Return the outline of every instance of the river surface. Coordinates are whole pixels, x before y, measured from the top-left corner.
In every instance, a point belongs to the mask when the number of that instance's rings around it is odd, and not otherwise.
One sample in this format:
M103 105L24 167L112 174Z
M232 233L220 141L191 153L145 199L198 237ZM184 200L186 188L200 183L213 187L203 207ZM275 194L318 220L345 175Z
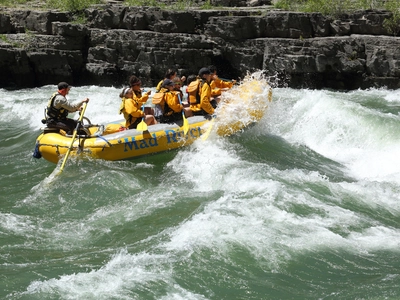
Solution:
M46 86L42 88L0 91L0 299L158 299L162 300L245 299L400 299L400 90L373 89L348 92L279 88L274 89L272 102L262 120L253 126L226 139L211 134L207 141L199 140L187 148L126 161L110 161L70 158L63 172L55 177L60 166L32 156L36 138L39 134L45 105L56 87ZM85 115L95 124L119 119L119 88L86 86L72 88L68 97L72 102L90 97Z

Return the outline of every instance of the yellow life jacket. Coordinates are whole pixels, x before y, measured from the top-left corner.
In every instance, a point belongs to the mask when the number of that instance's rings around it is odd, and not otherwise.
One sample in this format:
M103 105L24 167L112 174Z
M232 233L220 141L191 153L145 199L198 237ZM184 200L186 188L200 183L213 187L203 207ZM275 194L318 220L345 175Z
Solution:
M124 118L127 122L129 124L133 123L132 118L133 118L132 115L128 114L125 109L125 103L127 99L128 98L123 97L121 101L120 107L119 110L119 114L123 114ZM131 99L133 100L138 106L138 103L136 99ZM128 99L130 99L129 97Z
M164 92L158 92L156 93L155 93L152 99L152 103L156 105L161 105L162 107L164 103L165 104L164 96Z
M127 98L123 97L121 102L119 110L119 114L123 114L124 118L126 121L131 122L132 116L127 113L126 114L125 107L125 103L126 99Z
M168 91L168 89L166 89L162 88L160 92L155 93L152 99L152 102L155 106L155 114L154 112L155 117L167 116L168 115L172 113L171 111L172 111L165 100L165 93L169 92Z
M188 100L189 104L193 105L201 103L200 102L200 96L202 83L201 79L196 79L189 84L187 88L188 96Z
M119 110L119 114L123 113L125 110L125 101L126 99L127 98L123 97L121 102Z

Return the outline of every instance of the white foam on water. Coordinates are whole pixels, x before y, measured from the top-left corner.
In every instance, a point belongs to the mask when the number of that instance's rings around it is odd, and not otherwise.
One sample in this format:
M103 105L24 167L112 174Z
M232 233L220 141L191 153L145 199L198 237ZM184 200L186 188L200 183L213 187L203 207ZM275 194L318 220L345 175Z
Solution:
M207 205L204 209L171 233L171 240L164 246L170 251L195 251L195 249L210 248L228 252L230 247L237 244L249 249L256 257L263 257L269 261L270 265L276 267L282 262L282 256L289 256L287 249L295 247L305 249L312 249L316 243L334 243L335 234L326 229L329 225L329 221L319 215L302 218L295 213L289 213L284 208L285 204L304 202L309 206L325 209L324 205L306 195L299 193L295 195L285 191L287 187L263 174L264 169L272 172L267 166L259 165L246 167L226 165L224 180L219 181L220 187L224 192L223 196ZM331 213L330 223L336 223ZM341 223L343 220L335 220ZM210 176L216 175L211 172ZM221 165L216 167L221 169ZM319 180L322 179L316 175Z
M320 154L345 165L352 173L351 175L361 179L368 178L374 180L393 180L399 182L400 177L400 158L397 154L400 150L400 117L375 111L363 106L357 102L352 100L352 94L305 90L299 91L289 89L275 90L277 103L272 105L273 110L269 115L267 128L271 133L281 136L290 142L305 145ZM391 95L392 91L386 91L386 96Z
M254 256L263 260L273 269L278 269L292 259L293 254L329 249L344 249L349 252L362 253L379 249L379 240L390 240L400 235L400 230L393 228L378 230L374 229L386 226L373 218L347 208L346 199L352 197L355 205L372 209L376 207L395 217L400 217L400 204L397 186L389 183L383 186L379 183L373 184L369 181L332 183L328 178L316 172L296 169L288 170L277 170L266 164L241 161L234 149L230 149L229 142L222 140L215 140L192 145L195 150L189 153L180 152L171 164L175 171L196 184L193 190L202 191L221 191L224 196L218 196L207 204L202 211L194 215L175 230L170 232L171 240L165 244L167 251L192 253L205 248L215 249L227 255L233 245L240 245L250 251ZM319 194L311 188L329 190L333 193L320 199ZM396 242L389 242L382 248L399 252ZM368 237L373 237L371 243L367 243ZM361 228L358 232L353 228ZM303 188L310 184L309 189Z
M195 184L194 191L203 192L217 190L221 188L221 186L225 180L227 166L232 166L232 167L240 162L237 157L229 154L229 150L221 148L218 145L221 141L209 140L204 142L200 140L195 142L195 146L188 151L184 151L179 153L174 161L170 162L169 165L172 168L188 181Z
M368 251L383 251L388 250L397 252L400 244L400 230L394 228L390 228L383 226L375 226L366 229L362 232L353 232L349 235L348 239L352 244L357 245L358 248L363 249L368 249Z
M395 105L400 106L400 90L396 90L392 91L383 90L382 93L383 98L389 103L391 103Z
M99 269L84 273L64 275L57 279L52 279L44 281L36 281L31 283L24 294L39 294L43 293L47 295L60 296L61 298L74 299L109 299L113 298L124 299L131 299L134 293L131 296L129 290L136 290L145 289L146 282L161 281L169 277L164 274L169 271L164 269L165 267L161 266L159 262L164 260L162 256L150 255L145 253L137 255L131 255L123 250L114 255L109 262Z
M29 232L32 234L35 228L34 224L30 218L26 216L23 216L12 213L0 213L0 227L2 232L7 232L12 234L18 236L26 237L26 233Z
M390 182L384 183L376 181L360 181L356 182L341 182L331 187L331 191L339 203L347 199L351 199L364 207L374 210L382 209L386 211L394 217L400 216L400 207L399 194L400 190L397 184Z
M109 261L99 269L86 272L68 275L63 275L58 278L40 281L38 280L31 283L25 292L18 293L25 296L34 295L42 295L66 299L140 299L143 295L156 297L159 299L172 299L203 300L208 299L203 296L187 290L176 284L172 276L173 271L171 258L166 255L150 254L146 253L130 254L126 249L122 249L111 257ZM159 286L165 287L165 295L160 295ZM148 288L154 285L154 290Z
M215 121L216 132L223 131L225 136L234 133L238 128L245 128L254 122L258 122L260 117L264 113L270 102L272 89L266 80L262 75L262 72L257 72L252 74L248 74L239 85L235 85L230 89L222 94L221 99L221 103L215 111L217 117Z
M168 235L170 239L161 238L154 248L133 255L124 250L116 253L99 269L62 276L48 280L32 282L23 295L53 295L68 299L78 298L103 299L113 296L122 299L130 299L142 291L148 291L149 286L162 285L167 291L163 299L205 299L205 297L186 290L174 281L173 265L191 258L192 254L208 249L223 259L229 259L229 254L233 247L239 246L247 250L265 267L277 272L300 253L323 251L330 249L343 249L350 252L361 253L383 250L398 251L399 230L381 225L375 220L369 220L363 215L332 203L340 204L340 196L354 187L354 183L342 184L329 183L328 179L315 172L307 172L300 170L277 170L261 163L241 162L234 151L230 150L226 143L205 144L202 150L217 151L222 154L210 162L214 168L209 172L205 169L198 169L193 163L201 164L202 152L195 152L179 154L170 164L178 174L182 173L191 178L197 177L195 190L210 192L208 188L201 188L213 183L211 179L216 178L223 195L211 200L199 211L175 227L171 227L163 233ZM309 183L332 189L335 194L329 203L313 196L310 191L296 188ZM127 217L128 204L113 208L107 207L112 213L122 213ZM292 210L293 206L302 207L308 212L300 213ZM385 200L394 196L387 191L386 197L381 197L381 204L386 204ZM103 218L99 212L91 216L99 221ZM158 206L155 200L148 208ZM356 231L352 228L365 228ZM160 251L161 255L152 253Z
M229 253L237 246L247 250L263 267L277 272L298 255L316 252L339 249L357 254L386 250L398 252L399 229L384 224L384 218L400 218L398 160L394 153L399 153L397 116L372 111L349 98L347 94L318 91L277 90L266 116L258 126L268 133L282 137L290 143L303 145L320 154L343 164L356 179L352 182L333 182L316 171L301 170L296 168L280 170L262 161L254 162L243 160L230 140L211 136L205 141L197 141L191 146L178 152L165 167L165 181L148 189L135 193L140 182L124 173L125 163L104 165L104 170L114 166L119 175L120 184L128 189L120 192L117 206L113 200L89 208L86 215L78 220L58 220L45 219L42 223L36 219L26 219L10 214L0 215L1 226L22 236L36 236L36 242L54 249L59 244L68 245L67 251L90 245L93 233L104 234L113 226L120 226L181 201L188 192L188 184L194 188L190 191L204 196L204 204L182 222L167 228L156 236L146 237L153 242L152 247L130 254L128 250L107 249L113 255L99 268L32 282L21 295L26 296L32 295L65 299L125 299L140 298L140 293L152 294L151 287L155 287L157 299L207 299L203 296L185 289L174 281L174 265L205 249L210 250L222 260L230 260ZM24 204L36 208L44 204L59 206L60 219L65 215L74 213L74 201L66 202L62 195L57 198L43 186L36 186L33 193L49 193L39 200L35 197L25 199ZM90 103L94 120L114 119L119 102L118 95L119 91L115 90L115 102L105 95ZM111 173L96 167L99 174L87 180L87 186L94 186L96 181L103 182L102 189L117 185L115 181L103 183ZM82 185L72 182L68 186L73 191L85 190ZM72 166L73 178L86 169ZM379 90L380 98L391 98L391 92ZM84 98L87 91L76 88L77 96ZM381 212L381 219L369 213L375 209ZM63 191L61 184L56 180L54 189ZM352 210L349 202L362 209ZM104 112L106 108L114 111L109 115ZM165 292L160 296L160 285ZM318 195L319 188L325 191ZM98 199L93 196L94 204Z

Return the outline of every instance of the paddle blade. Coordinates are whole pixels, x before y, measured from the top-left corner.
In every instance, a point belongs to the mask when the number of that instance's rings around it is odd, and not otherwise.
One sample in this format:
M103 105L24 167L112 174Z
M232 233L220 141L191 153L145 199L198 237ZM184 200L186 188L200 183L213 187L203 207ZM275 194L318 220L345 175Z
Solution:
M70 145L65 156L61 166L60 169L59 173L61 173L63 170L72 148L77 135L78 130L82 122L87 105L87 102L83 103L83 104L79 119L78 120L75 130L74 130Z
M76 129L73 134L73 135L70 147L69 147L62 163L60 168L59 173L63 172L65 165L70 153L77 134L77 133Z
M215 119L213 118L209 125L209 126L206 131L202 136L202 140L205 141L209 136L213 126L214 122Z
M148 130L148 126L147 125L144 121L144 117L141 122L138 124L136 129L140 131L146 131Z
M188 133L189 129L189 123L186 117L184 115L183 118L183 125L184 135L186 135Z
M186 117L185 116L184 110L182 110L183 124L184 135L186 135L188 133L189 129L189 123ZM181 96L182 95L178 94L178 97L180 105L182 105Z

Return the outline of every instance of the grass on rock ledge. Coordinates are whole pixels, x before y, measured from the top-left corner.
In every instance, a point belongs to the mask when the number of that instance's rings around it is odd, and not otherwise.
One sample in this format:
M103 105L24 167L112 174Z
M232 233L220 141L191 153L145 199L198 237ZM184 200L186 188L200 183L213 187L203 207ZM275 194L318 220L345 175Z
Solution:
M279 9L302 12L319 12L326 15L337 17L344 13L350 13L359 10L386 10L391 12L392 16L384 20L383 26L396 37L400 31L400 0L279 0L275 3L274 8ZM79 12L93 5L106 3L105 0L11 0L0 0L0 5L4 7L19 7L49 9L59 9L63 11ZM191 8L195 5L194 0L178 0L169 5L157 0L126 0L121 2L128 6L142 6L159 7L163 9L184 10ZM207 0L198 8L203 9L207 9L218 8L211 4L211 0ZM235 9L240 10L240 7Z
M348 13L357 10L365 10L370 9L383 10L388 10L394 13L400 11L400 0L277 0L274 5L275 8L293 11L306 12L319 12L326 15L335 15L343 13ZM11 7L16 7L20 6L31 7L53 8L68 11L78 11L87 8L92 5L107 3L107 0L21 0L0 0L0 6ZM170 5L158 0L125 0L121 2L128 6L143 6L158 7L168 9L187 9L196 5L196 2L192 0L176 0ZM217 8L212 4L211 0L206 0L198 7L206 9L211 8ZM240 6L235 8L240 10Z

